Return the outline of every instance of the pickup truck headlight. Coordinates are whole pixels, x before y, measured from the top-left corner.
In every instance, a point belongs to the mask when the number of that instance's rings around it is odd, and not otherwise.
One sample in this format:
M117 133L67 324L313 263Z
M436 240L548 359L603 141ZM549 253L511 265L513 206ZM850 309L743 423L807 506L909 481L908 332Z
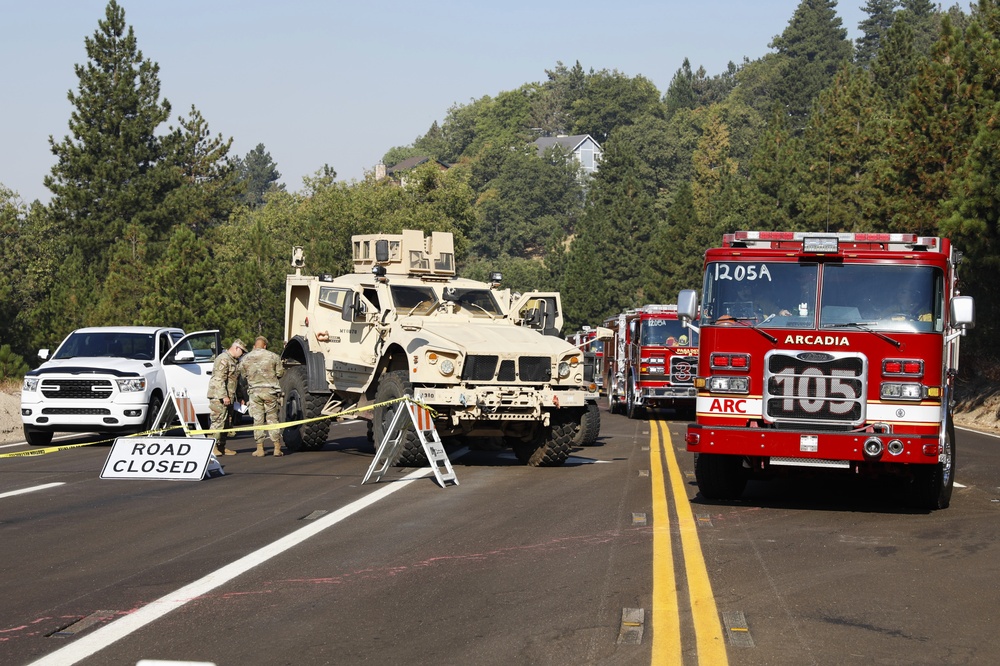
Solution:
M22 388L22 392L33 392L37 390L39 379L38 377L25 377L23 381Z
M145 378L126 378L116 380L120 392L140 392L145 390L146 386L146 382Z

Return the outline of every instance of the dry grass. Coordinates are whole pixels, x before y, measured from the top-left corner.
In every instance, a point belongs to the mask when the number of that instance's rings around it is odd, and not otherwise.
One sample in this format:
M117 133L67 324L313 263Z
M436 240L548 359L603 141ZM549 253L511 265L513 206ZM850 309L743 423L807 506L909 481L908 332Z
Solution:
M7 393L19 393L21 388L22 382L22 378L8 378L0 380L0 392Z

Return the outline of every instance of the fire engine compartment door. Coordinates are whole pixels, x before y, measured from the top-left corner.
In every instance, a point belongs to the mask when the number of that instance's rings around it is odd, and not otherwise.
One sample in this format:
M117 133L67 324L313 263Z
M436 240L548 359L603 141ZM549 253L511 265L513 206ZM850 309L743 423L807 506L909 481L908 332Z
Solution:
M561 311L561 298L559 292L549 292L531 291L523 294L512 302L509 316L520 325L529 327L548 335L559 335L563 325L563 317Z
M161 362L166 379L168 390L178 392L185 391L190 398L197 414L205 414L209 412L207 393L215 359L222 350L220 330L209 330L191 333L184 336L165 354Z

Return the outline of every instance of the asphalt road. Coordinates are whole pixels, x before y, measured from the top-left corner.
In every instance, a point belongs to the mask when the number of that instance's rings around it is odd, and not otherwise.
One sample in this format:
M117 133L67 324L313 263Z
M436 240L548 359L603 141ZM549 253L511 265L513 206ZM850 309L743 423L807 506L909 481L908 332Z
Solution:
M335 424L324 450L258 459L247 435L230 441L241 454L223 459L226 476L199 481L103 480L98 477L111 448L102 443L31 457L0 458L0 664L135 664L141 660L250 664L991 664L998 660L1000 480L997 439L968 431L957 433L957 487L950 509L929 514L902 506L895 489L841 477L751 483L744 501L704 504L694 487L691 456L683 451L683 424L666 411L654 422L603 413L599 445L579 449L564 467L548 469L523 468L509 452L450 449L459 485L441 489L426 470L395 468L380 483L360 485L373 456L362 424ZM29 449L23 445L0 448L0 455Z

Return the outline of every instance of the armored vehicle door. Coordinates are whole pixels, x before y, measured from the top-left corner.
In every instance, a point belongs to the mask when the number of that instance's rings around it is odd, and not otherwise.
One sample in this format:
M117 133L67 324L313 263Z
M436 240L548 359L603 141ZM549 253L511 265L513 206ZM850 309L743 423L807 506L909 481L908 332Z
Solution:
M184 336L171 347L163 357L161 362L169 391L186 392L198 414L209 413L207 393L215 359L222 351L221 336L219 330L192 332Z
M559 336L563 325L563 318L561 310L561 301L559 292L549 292L531 291L523 294L514 300L508 315L519 325L530 327L547 335Z
M332 360L333 380L336 390L348 390L364 388L371 379L379 359L383 342L380 331L381 318L378 295L374 287L363 287L361 291L352 290L348 293L341 312L342 318L347 326L348 337L331 340L337 348L327 355L328 360Z

